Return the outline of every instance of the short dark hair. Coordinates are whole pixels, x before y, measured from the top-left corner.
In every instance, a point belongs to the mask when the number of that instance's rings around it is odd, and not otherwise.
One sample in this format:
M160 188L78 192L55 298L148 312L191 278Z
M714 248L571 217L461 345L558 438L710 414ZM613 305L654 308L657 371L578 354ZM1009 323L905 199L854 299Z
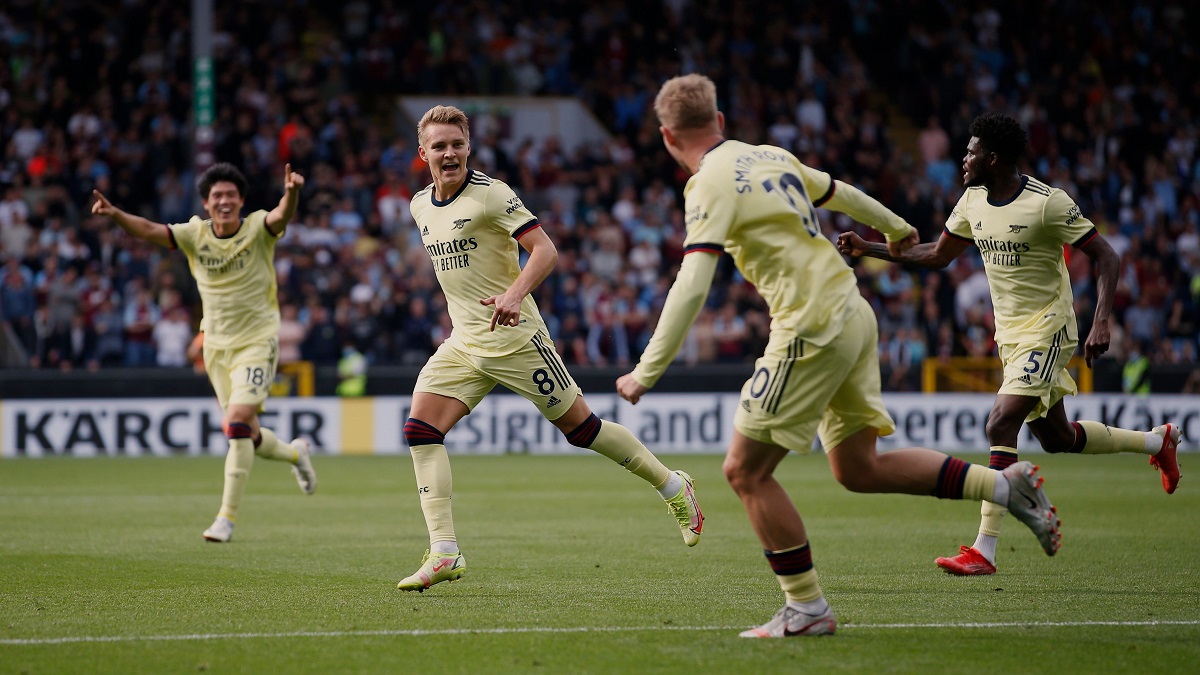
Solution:
M197 189L202 200L207 200L210 192L215 183L223 181L231 182L236 186L241 197L245 197L248 187L247 179L237 167L227 162L222 162L213 165L202 174L197 182Z
M1016 119L1002 113L991 112L978 115L969 126L969 133L980 140L981 144L989 151L996 153L1002 162L1015 165L1025 153L1028 143L1027 134Z

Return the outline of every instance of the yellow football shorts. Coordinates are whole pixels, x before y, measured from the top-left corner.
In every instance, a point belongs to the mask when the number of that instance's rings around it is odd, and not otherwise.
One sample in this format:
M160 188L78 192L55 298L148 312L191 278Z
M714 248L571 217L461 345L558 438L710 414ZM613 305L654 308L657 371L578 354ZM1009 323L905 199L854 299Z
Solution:
M205 342L203 352L205 367L222 410L227 409L229 405L255 405L261 413L274 381L279 352L277 338L273 336L255 343L228 349L213 349Z
M432 393L454 398L463 402L471 411L498 383L532 402L548 420L556 420L568 411L575 400L582 392L569 374L549 337L539 330L528 343L513 353L497 357L476 356L443 343L420 371L414 391Z
M1044 417L1053 406L1066 396L1078 394L1078 387L1066 368L1076 348L1078 340L1069 329L1065 327L1051 338L1019 344L999 344L998 349L1003 365L1004 380L997 394L1032 397L1040 400L1026 419L1026 423Z
M763 356L756 360L754 374L743 386L734 421L735 429L749 438L800 452L808 452L812 447L814 437L818 435L827 451L863 428L874 427L882 437L891 434L895 426L882 401L878 353L878 326L870 305L860 296L855 296L843 331L827 345L817 346L781 331L772 331Z

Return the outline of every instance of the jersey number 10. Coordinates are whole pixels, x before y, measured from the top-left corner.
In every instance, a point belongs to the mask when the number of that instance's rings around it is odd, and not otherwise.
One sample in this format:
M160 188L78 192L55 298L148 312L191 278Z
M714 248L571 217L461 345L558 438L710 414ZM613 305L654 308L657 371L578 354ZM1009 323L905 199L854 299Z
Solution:
M774 193L787 201L790 208L800 216L807 232L813 237L817 236L819 229L816 216L806 191L800 178L793 173L783 173L778 180L778 187L770 177L762 181L762 185L768 193ZM797 196L792 196L794 191Z

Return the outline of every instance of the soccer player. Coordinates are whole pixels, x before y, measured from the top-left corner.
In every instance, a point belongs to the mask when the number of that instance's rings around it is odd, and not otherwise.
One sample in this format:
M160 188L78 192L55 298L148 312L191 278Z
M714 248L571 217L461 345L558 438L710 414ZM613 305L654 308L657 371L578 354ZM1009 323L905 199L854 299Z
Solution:
M211 526L202 533L205 541L228 542L232 538L237 512L255 456L289 462L302 491L312 495L318 483L308 442L301 438L283 444L270 429L260 426L258 420L274 378L278 355L277 335L280 323L273 258L276 243L295 213L304 178L284 166L284 195L272 211L259 210L241 218L248 181L231 163L217 163L201 174L197 189L210 219L193 216L187 223L164 225L126 212L114 206L97 190L91 213L106 216L132 236L166 247L184 251L201 296L204 365L224 415L224 427L229 445L225 463L225 479L220 511Z
M863 192L801 163L788 151L769 145L755 146L724 138L724 116L717 110L715 85L706 77L694 74L670 79L659 90L654 105L666 149L692 176L684 189L686 226L685 257L669 292L657 328L637 366L616 381L618 394L634 404L656 383L674 357L706 299L720 253L728 252L745 278L753 283L769 306L772 322L767 346L743 388L723 472L742 502L787 602L766 624L741 633L742 637L759 638L833 634L837 621L819 586L804 522L773 471L790 451L807 452L819 434L835 478L853 492L933 495L941 498L983 500L1006 506L1033 530L1048 556L1059 548L1058 519L1030 462L1017 463L1002 472L970 464L927 448L909 448L877 454L876 439L895 430L882 400L877 348L878 328L871 306L859 295L854 274L822 232L814 208L819 205L847 214L885 234L896 255L917 242L917 230Z
M1149 462L1160 471L1164 490L1173 494L1181 477L1175 454L1182 431L1174 424L1163 424L1148 432L1125 430L1092 421L1069 422L1062 399L1078 390L1066 367L1079 341L1072 291L1062 248L1068 243L1086 254L1098 267L1097 302L1093 326L1082 348L1088 367L1110 347L1109 322L1119 266L1115 252L1067 194L1019 172L1017 164L1026 150L1027 135L1015 119L995 112L978 116L969 127L971 135L962 166L965 189L937 242L917 245L899 254L847 232L839 236L838 247L843 253L944 269L973 242L980 249L995 313L995 338L1003 365L1004 378L985 428L991 446L990 467L1002 470L1016 462L1018 433L1025 422L1046 452L1097 454L1124 452L1150 454ZM957 556L936 559L935 563L949 573L959 575L987 575L996 573L996 544L1004 507L984 502L976 544L961 547Z
M693 481L686 472L669 470L628 429L593 414L556 351L530 292L556 267L557 249L538 221L507 184L466 167L470 152L468 117L456 107L436 106L427 111L418 124L419 155L429 166L434 182L412 198L411 211L446 299L454 330L420 371L404 433L412 455L419 496L431 544L418 570L397 584L402 591L422 591L436 583L458 580L467 569L455 535L451 506L452 478L444 437L460 419L469 413L497 383L529 399L574 445L598 452L652 485L665 500L689 547L699 542L704 520L695 496ZM519 245L530 254L523 270L519 263Z

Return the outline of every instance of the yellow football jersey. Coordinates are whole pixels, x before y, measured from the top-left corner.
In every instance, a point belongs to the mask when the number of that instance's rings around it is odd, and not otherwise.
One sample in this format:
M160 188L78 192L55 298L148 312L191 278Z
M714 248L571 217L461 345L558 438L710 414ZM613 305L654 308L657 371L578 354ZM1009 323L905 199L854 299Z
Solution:
M1006 344L1051 338L1065 327L1072 337L1078 332L1072 305L1073 296L1064 258L1064 243L1080 248L1098 234L1093 224L1065 192L1023 174L1020 188L1014 197L1003 203L992 203L985 187L970 187L965 191L947 221L945 228L947 235L975 243L980 251L989 283L996 324L996 342Z
M507 184L474 170L468 170L466 178L457 192L445 201L437 201L432 184L414 195L411 202L411 212L446 299L453 327L448 343L466 352L480 356L504 356L527 344L537 330L547 331L533 297L527 295L522 301L520 324L516 327L497 325L494 331L489 330L494 307L482 305L479 300L505 293L520 273L518 238L541 225Z
M752 283L768 305L772 319L771 330L785 330L816 345L828 344L841 330L846 317L848 299L858 293L855 275L833 245L821 232L815 209L831 197L836 186L830 175L804 165L788 151L770 145L756 146L728 139L706 153L698 169L685 186L686 252L704 250L729 253L745 278Z
M167 225L173 244L185 254L202 300L204 317L202 322L206 345L214 348L225 349L241 346L277 335L280 323L276 277L273 261L277 237L266 228L267 210L258 210L246 216L235 234L223 238L216 235L211 220L193 216L187 223Z

